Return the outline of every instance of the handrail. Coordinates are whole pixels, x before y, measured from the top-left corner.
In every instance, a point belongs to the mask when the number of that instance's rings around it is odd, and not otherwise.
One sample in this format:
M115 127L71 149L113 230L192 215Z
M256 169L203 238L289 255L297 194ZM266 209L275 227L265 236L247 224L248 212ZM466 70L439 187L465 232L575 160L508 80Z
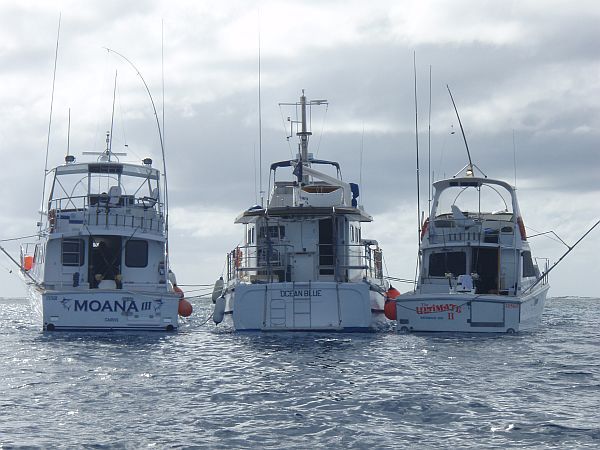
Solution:
M227 254L227 276L228 280L244 278L254 275L258 278L264 277L271 281L275 275L286 280L291 277L291 269L292 265L291 256L295 254L293 245L285 243L267 243L259 245L245 245L236 247ZM355 244L345 244L336 246L332 244L317 244L317 252L312 252L319 275L334 275L336 266L340 269L344 270L343 279L349 278L345 270L353 270L364 271L361 277L379 279L383 280L382 259L382 252L378 247L374 248L368 243L359 243ZM332 248L337 246L337 253L333 251L323 254L322 247ZM330 273L322 273L322 271L333 271ZM356 273L351 278L359 277Z
M151 208L131 207L133 208L93 206L89 207L70 209L64 209L58 208L50 210L47 215L47 228L50 233L65 231L71 228L71 224L86 226L109 226L129 228L138 228L143 231L154 231L160 233L164 232L165 221L164 216L155 209ZM68 221L66 225L64 221Z

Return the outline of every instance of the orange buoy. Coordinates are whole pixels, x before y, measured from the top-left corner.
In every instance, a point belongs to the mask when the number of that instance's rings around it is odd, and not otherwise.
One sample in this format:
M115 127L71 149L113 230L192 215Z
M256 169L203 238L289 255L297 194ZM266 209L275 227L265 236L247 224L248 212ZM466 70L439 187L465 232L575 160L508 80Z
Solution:
M387 292L386 295L386 299L388 300L392 300L397 298L400 294L400 293L397 289L390 285L390 287Z
M396 320L397 316L396 305L396 301L394 300L387 300L385 304L384 309L384 313L386 317L390 320Z
M29 255L25 255L27 256L24 256L23 265L23 269L26 271L30 271L33 266L33 256Z
M190 302L185 299L183 290L176 285L173 286L173 291L179 295L178 314L183 317L188 317L192 314L193 308Z
M193 309L191 303L183 298L182 297L179 301L178 308L178 314L183 317L189 317L192 313Z

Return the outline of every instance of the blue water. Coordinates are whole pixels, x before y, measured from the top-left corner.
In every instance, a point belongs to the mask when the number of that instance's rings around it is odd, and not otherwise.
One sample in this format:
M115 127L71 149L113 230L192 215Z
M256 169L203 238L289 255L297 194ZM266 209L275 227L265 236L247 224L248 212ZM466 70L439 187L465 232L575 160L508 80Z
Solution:
M175 334L44 334L39 331L27 303L22 300L0 300L0 448L20 447L153 448L370 448L600 448L600 299L558 298L549 299L541 328L530 334L491 336L398 335L392 331L370 334L241 334L201 323L211 310L209 303L196 303L196 314Z

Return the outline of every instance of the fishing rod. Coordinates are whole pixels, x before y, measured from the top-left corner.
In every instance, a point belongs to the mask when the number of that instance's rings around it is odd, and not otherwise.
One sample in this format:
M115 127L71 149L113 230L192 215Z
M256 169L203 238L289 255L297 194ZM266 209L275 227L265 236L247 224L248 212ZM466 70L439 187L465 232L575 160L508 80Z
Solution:
M164 191L165 207L165 223L166 245L165 258L167 271L169 267L169 240L168 236L169 232L169 216L168 188L167 179L166 162L164 141L159 116L150 90L144 78L141 73L131 60L119 52L104 46L108 53L113 53L127 62L135 71L140 78L149 97L156 121L160 144L163 163Z
M50 140L51 128L53 112L53 107L55 87L57 64L59 45L61 22L62 13L59 13L58 28L57 33L55 53L53 75L51 98L49 117L47 138L44 171L44 179L40 211L39 231L41 234L42 228L43 217L44 211L44 204L46 185L46 181L48 174L48 160Z
M473 166L469 149L465 134L461 120L454 100L450 89L448 85L446 85L448 92L449 92L452 103L455 110L461 131L462 135L465 145L468 157L469 163L469 168L472 174L473 172Z
M428 124L428 217L431 213L432 191L432 185L431 180L432 176L431 165L431 121L432 99L432 67L430 64L429 69L429 101Z
M549 269L542 273L534 283L522 292L524 294L531 290L541 281L546 278L550 271L554 269L578 244L597 226L600 224L600 220L599 220L590 228L571 246L569 248Z

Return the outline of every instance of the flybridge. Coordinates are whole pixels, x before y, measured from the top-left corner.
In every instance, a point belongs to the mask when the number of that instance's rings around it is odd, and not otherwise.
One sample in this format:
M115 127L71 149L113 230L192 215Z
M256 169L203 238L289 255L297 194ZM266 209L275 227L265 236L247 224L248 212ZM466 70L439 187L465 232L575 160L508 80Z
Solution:
M62 175L82 173L105 174L119 174L128 176L148 178L150 179L157 180L160 178L160 172L156 169L150 167L124 163L80 163L76 164L68 164L56 167L55 170L56 175Z

